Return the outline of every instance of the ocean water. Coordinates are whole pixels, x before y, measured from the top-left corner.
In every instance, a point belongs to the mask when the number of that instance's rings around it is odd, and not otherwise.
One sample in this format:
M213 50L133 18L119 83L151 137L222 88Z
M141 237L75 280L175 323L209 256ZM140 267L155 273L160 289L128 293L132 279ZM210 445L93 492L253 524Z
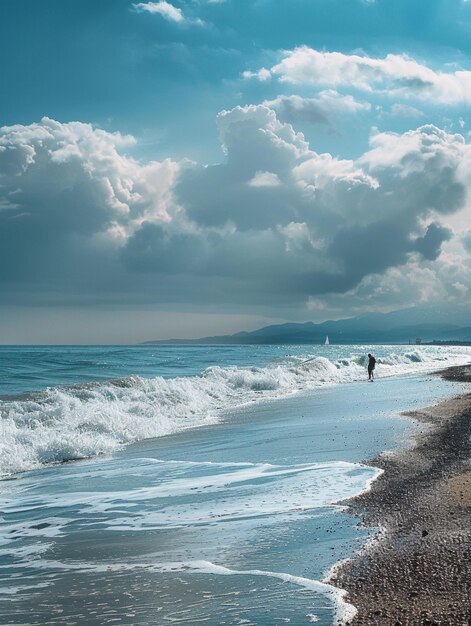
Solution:
M471 361L471 349L405 346L240 346L234 347L126 346L122 347L1 348L0 529L0 624L210 624L336 624L355 610L324 580L330 568L361 546L373 531L362 528L345 510L343 500L366 489L379 472L364 462L384 450L405 446L414 424L398 415L401 410L423 406L460 389L428 374L432 370ZM372 351L378 359L375 384L365 382L366 352Z

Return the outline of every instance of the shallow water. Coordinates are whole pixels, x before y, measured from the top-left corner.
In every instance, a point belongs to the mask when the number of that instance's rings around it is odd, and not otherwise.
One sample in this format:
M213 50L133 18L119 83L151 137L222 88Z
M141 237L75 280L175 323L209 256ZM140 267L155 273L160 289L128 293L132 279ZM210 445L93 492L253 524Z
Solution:
M0 615L4 624L210 624L319 624L330 626L341 613L349 610L336 591L321 582L330 567L359 548L369 534L338 502L366 488L378 471L361 463L379 452L405 445L413 423L396 415L398 411L428 404L460 388L435 378L414 375L399 379L391 375L372 383L325 383L286 398L262 400L265 391L244 389L244 403L222 405L214 422L116 449L112 456L56 466L42 467L1 482L0 571Z

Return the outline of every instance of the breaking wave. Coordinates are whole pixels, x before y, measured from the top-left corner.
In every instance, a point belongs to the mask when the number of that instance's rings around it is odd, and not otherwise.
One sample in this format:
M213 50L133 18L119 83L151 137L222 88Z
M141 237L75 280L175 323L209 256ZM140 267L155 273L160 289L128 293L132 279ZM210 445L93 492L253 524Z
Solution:
M197 376L166 378L161 377L147 378L132 376L118 380L65 387L58 387L1 400L0 405L0 475L6 475L39 467L43 465L92 457L113 452L122 445L145 439L163 436L218 421L225 410L256 400L269 399L285 396L300 390L329 385L335 385L364 379L366 359L363 353L330 360L325 356L286 356L263 367L210 367ZM424 371L469 361L469 353L459 352L451 355L439 350L419 349L402 353L391 348L378 359L378 376L385 376Z

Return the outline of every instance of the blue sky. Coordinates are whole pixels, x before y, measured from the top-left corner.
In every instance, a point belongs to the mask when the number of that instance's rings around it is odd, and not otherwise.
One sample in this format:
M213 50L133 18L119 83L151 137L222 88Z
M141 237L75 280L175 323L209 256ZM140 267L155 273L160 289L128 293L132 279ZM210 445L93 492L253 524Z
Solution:
M471 3L463 0L211 0L136 2L125 0L2 0L0 7L0 206L1 270L3 324L0 341L135 341L159 336L215 334L282 320L324 319L418 305L437 306L449 301L466 308L469 298L468 128L471 97ZM110 311L121 321L110 331L105 321Z
M26 1L2 0L0 29L2 97L1 111L3 124L28 124L46 116L63 121L83 120L113 131L118 130L142 138L138 152L151 158L186 157L212 162L221 158L215 123L216 112L235 106L260 102L293 91L278 84L263 85L241 79L242 71L277 62L280 50L291 49L303 44L316 49L349 53L356 51L375 57L405 53L437 70L452 64L467 68L471 51L471 4L460 0L418 0L368 2L364 0L244 0L173 2L186 18L180 23L156 13L137 11L129 0L32 0ZM388 115L389 98L369 98L371 104L384 106L386 112L373 111L354 127L338 119L336 133L323 128L302 127L307 135L322 143L323 148L347 157L358 155L367 144L369 126L376 123L379 128L401 131L417 126L417 119ZM467 107L460 106L447 110L423 102L421 108L431 123L456 125L459 117L466 117ZM300 86L295 90L301 95L312 95L317 90Z

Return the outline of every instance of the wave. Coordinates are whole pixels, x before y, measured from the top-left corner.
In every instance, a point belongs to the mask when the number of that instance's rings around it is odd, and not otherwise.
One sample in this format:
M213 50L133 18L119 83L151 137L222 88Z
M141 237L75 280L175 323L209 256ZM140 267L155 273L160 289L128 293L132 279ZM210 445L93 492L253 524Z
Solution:
M0 507L7 518L0 531L0 558L5 555L3 545L12 550L12 542L18 547L17 540L62 536L77 531L77 520L84 519L85 527L93 517L93 523L108 531L129 531L134 532L185 527L206 526L211 534L216 525L243 522L244 528L261 526L266 529L282 517L291 520L308 514L312 517L323 516L328 511L342 506L342 501L369 489L372 483L383 471L360 464L341 461L288 465L275 465L264 463L230 463L167 461L144 459L127 462L120 459L98 464L92 472L86 471L86 479L97 478L92 489L84 488L83 473L67 473L67 492L60 488L62 476L51 477L48 481L50 494L37 494L35 481L14 498L0 496ZM126 488L121 488L123 472L128 477ZM78 477L79 489L72 488Z
M197 376L166 378L161 377L147 378L132 376L118 380L65 387L53 387L44 391L0 400L0 475L6 475L39 467L43 465L87 458L111 453L121 446L140 440L162 436L217 422L225 410L256 400L271 399L288 395L294 392L319 386L334 385L364 379L366 359L363 352L333 359L318 355L310 357L289 356L261 367L210 367ZM445 351L424 348L405 352L389 348L389 352L378 357L378 372L382 377L432 369L469 361L469 353L459 352L447 357Z
M283 572L279 572L268 570L250 569L244 570L234 569L205 560L194 560L158 563L136 562L121 562L101 563L82 561L78 561L66 563L56 560L43 559L30 561L25 566L32 568L48 570L70 571L76 574L97 574L113 572L145 572L169 574L178 574L182 576L204 575L208 577L217 576L258 577L279 580L295 588L298 587L313 594L326 597L331 601L334 613L334 622L340 626L349 624L357 613L356 608L346 600L347 592L324 582L314 579ZM24 589L35 589L47 586L51 583L43 582L35 585L10 587L5 592L9 594L16 593ZM318 616L310 614L311 622Z

